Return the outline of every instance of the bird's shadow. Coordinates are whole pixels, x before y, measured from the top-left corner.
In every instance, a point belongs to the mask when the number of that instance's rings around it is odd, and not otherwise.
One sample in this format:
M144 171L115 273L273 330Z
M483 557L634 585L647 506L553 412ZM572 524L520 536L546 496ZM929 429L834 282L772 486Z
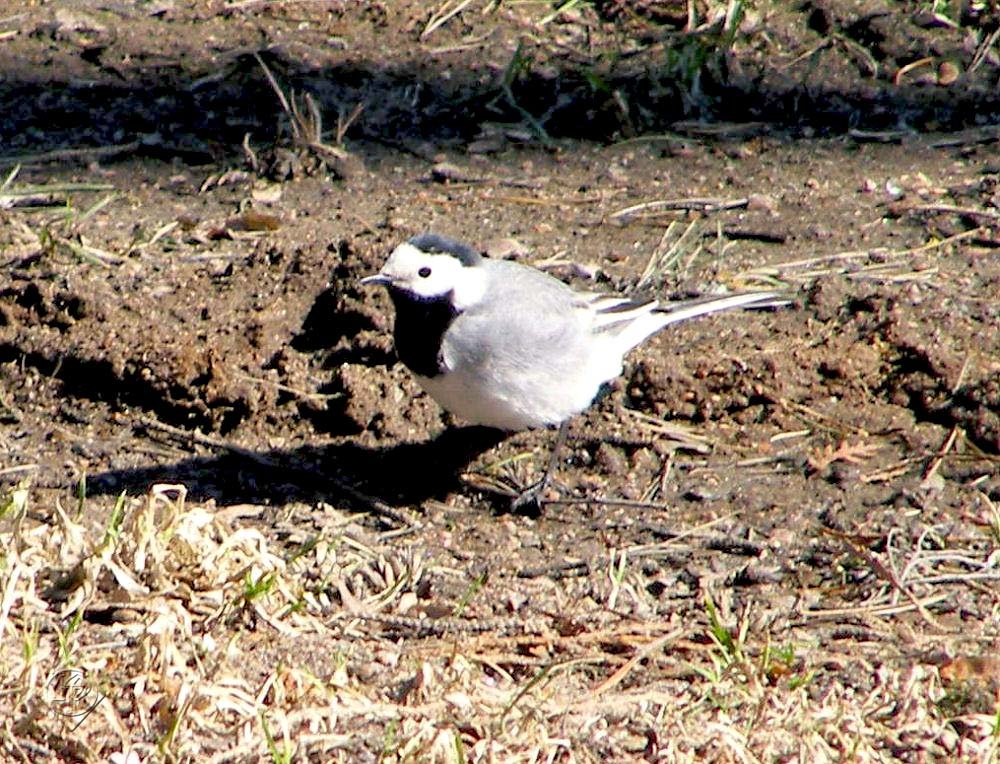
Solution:
M449 428L431 440L371 448L352 443L300 447L296 449L253 452L243 449L227 449L219 455L196 456L172 463L110 470L88 476L87 491L93 494L144 493L155 483L178 483L186 486L188 498L200 501L212 499L222 505L247 504L282 504L292 501L308 502L352 500L352 492L367 495L393 505L418 504L426 499L443 498L460 483L459 476L468 464L506 438L508 433L485 427Z

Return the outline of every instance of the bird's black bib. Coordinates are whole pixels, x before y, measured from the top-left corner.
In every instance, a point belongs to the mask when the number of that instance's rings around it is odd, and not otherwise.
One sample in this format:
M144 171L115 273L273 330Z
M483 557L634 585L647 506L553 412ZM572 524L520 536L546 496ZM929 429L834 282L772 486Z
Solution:
M419 298L410 292L390 287L389 291L395 307L394 343L399 360L416 374L430 378L435 377L445 372L441 350L443 336L459 312L452 305L452 292L433 298Z

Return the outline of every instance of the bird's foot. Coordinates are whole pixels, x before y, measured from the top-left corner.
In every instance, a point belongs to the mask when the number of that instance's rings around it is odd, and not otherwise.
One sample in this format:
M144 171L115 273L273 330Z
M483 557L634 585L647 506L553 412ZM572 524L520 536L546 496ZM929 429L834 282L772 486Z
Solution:
M511 511L516 514L526 515L532 517L540 517L545 501L543 497L546 490L553 481L559 462L559 454L567 438L568 421L564 421L560 424L555 442L551 451L548 464L542 479L519 494L511 501Z
M525 489L511 499L510 507L511 513L533 517L540 517L545 503L544 495L548 488L551 481L546 477Z

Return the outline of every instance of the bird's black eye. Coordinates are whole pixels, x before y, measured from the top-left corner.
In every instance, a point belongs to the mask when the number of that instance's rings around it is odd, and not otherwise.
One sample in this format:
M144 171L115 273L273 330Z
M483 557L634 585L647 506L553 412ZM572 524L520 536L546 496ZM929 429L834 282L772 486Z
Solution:
M432 271L430 267L425 266L418 269L418 275L422 278L426 278L430 276Z

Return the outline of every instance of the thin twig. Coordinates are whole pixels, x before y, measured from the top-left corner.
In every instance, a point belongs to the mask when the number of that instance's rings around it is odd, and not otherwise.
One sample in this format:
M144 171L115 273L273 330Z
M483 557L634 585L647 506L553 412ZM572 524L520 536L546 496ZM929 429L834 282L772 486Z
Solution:
M933 480L945 458L954 445L961 431L958 426L953 426L952 430L941 447L929 463L922 477L921 486L930 486Z
M0 209L29 208L66 206L67 198L53 194L28 194L20 193L14 194L0 193Z
M934 62L934 57L925 57L909 63L901 67L896 73L893 79L893 84L897 86L900 85L906 74L916 69L930 64Z
M989 51L997 42L1000 37L1000 27L992 32L988 38L978 47L968 68L967 72L971 74L982 65L983 62L986 58Z
M114 191L116 186L110 184L96 183L55 183L53 184L31 185L19 186L15 188L4 188L3 195L12 197L37 195L45 193L49 194L83 192Z
M914 205L895 208L899 212L918 212L951 214L991 221L1000 221L1000 212L990 210L970 208L944 204L926 204L922 205Z
M425 39L455 16L460 13L474 1L472 0L461 0L453 8L448 9L449 2L443 3L433 15L420 36L421 40Z
M29 464L18 465L5 468L0 468L0 475L6 475L18 472L24 472L33 471L39 469L40 465L35 463L27 463Z
M624 679L640 662L662 648L668 643L674 641L684 633L684 629L678 629L651 642L640 650L622 666L615 671L612 675L595 687L591 689L589 694L591 698L601 695L621 683Z
M728 200L711 198L687 198L683 199L659 200L636 204L611 213L608 217L613 220L634 217L652 210L672 211L677 210L688 211L695 210L705 212L710 212L744 208L749 204L749 198L741 198Z
M292 114L292 109L283 91L268 67L259 54L255 52L254 57L263 71L285 112L290 115Z
M916 247L899 250L874 249L854 250L783 262L746 270L738 275L742 279L765 276L772 277L780 277L787 271L795 270L838 262L878 256L880 260L905 257L939 249L963 240L983 235L989 230L985 225ZM887 268L892 264L879 263L878 267Z
M91 148L63 149L48 152L16 155L0 158L0 167L6 167L16 165L33 165L49 163L59 163L73 161L89 162L98 159L133 153L141 146L141 141L135 141L124 144Z
M927 609L924 603L919 599L902 583L894 572L866 547L858 543L847 534L824 528L823 531L847 544L856 554L866 560L876 573L907 599L917 610L925 622L932 627L942 632L948 631L943 625L939 623Z
M922 610L929 606L951 598L952 592L942 592L919 600L913 600L908 604L891 604L876 606L851 607L805 610L802 614L812 619L821 619L861 615L888 616L907 612L914 609ZM796 624L788 624L792 627Z

